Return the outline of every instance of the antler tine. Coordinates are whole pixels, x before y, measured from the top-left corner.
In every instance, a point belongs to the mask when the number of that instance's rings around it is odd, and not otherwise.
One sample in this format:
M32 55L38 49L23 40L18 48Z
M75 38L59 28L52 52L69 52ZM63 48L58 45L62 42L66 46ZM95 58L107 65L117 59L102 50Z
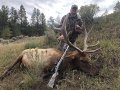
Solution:
M88 48L93 47L94 47L99 44L99 40L96 44L92 45L87 45L87 41L89 33L92 31L93 27L93 25L88 33L85 27L85 34L84 43L84 47L83 51L87 53L92 53L97 51L101 49L102 48L100 48L93 50L87 51Z
M98 51L102 48L96 48L98 49L87 51L83 51L86 53L93 53Z
M83 51L86 51L88 47L87 42L88 34L86 28L83 30L85 30L85 34L84 43L84 47Z
M86 29L84 26L85 34L84 43L84 47L83 51L86 51L87 49L87 48L95 46L96 45L92 45L88 46L87 43L88 36L91 31L92 31L93 27L93 25L88 33Z
M97 41L97 43L93 45L89 45L88 48L94 47L98 45L99 43L99 41Z

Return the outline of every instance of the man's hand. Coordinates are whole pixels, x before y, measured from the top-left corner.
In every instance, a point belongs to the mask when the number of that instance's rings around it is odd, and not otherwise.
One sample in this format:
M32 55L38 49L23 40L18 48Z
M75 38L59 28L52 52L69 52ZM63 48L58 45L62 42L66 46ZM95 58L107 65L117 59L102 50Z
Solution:
M63 39L64 41L64 36L62 35L58 37L58 40L62 41Z
M75 31L78 32L82 33L80 32L82 32L82 27L81 27L78 25L75 26Z

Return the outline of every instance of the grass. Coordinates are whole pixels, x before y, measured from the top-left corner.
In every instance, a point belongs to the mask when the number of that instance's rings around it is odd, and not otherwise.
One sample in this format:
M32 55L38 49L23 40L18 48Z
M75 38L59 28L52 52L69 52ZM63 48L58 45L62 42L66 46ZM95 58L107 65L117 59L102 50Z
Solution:
M62 85L60 86L58 86L58 90L119 90L120 88L120 83L119 85L120 79L120 70L119 72L120 68L119 69L120 65L120 43L118 39L114 39L108 40L110 39L104 40L105 39L101 40L100 39L100 43L101 51L95 54L93 54L91 63L92 62L98 61L98 62L103 64L103 68L100 71L99 75L94 77L89 76L84 73L75 71L75 72L72 71L68 73L68 74L65 80L62 81Z
M103 62L103 67L100 72L98 76L92 77L89 76L82 72L74 71L69 71L65 79L66 80L61 80L62 84L57 86L57 90L119 90L120 88L120 73L119 69L120 63L119 57L120 59L120 44L119 39L101 39L100 42L100 46L102 49L102 50L95 54L93 54L92 59L93 61L90 62L100 61L99 63ZM1 90L34 90L39 81L39 84L41 79L40 75L41 69L39 68L42 68L41 65L36 66L35 68L34 68L22 70L20 69L16 69L13 74L8 77L2 82L0 82L0 86ZM0 73L1 75L3 71L14 62L16 58L20 53L23 50L27 48L31 48L40 47L46 43L43 38L35 39L28 39L25 44L21 42L11 43L7 45L0 45ZM77 45L78 45L81 43L79 39L78 38ZM91 37L90 41L92 39Z
M120 36L119 38L120 32L120 28L119 24L120 22L116 21L118 22L113 21L115 22L109 22L105 24L101 24L102 29L101 30L97 30L101 27L97 27L93 28L96 29L92 31L89 37L88 43L94 43L98 40L100 41L100 45L101 49L100 51L96 53L91 55L92 60L91 61L92 63L97 62L98 64L102 64L102 67L100 71L98 76L93 77L89 76L85 73L78 71L69 71L66 76L65 79L60 81L62 83L59 85L57 85L57 90L120 90ZM54 32L47 34L47 37L43 36L44 37L31 37L23 39L20 40L13 43L11 43L7 45L0 45L0 75L2 74L5 69L13 63L18 55L25 49L32 48L37 48L35 47L42 48L53 47L57 44L53 33ZM40 76L42 65L36 65L36 67L28 69L23 69L25 70L20 69L16 69L13 73L2 82L0 82L0 90L35 90L36 87L40 86L39 89L40 90L51 90L46 87L46 84L42 83L41 77ZM81 35L77 40L77 46L79 46L82 50L83 42L83 35Z
M23 49L23 44L7 44L9 45L7 45L2 46L1 44L0 49L0 73L1 71L0 76L4 71L4 70L12 64L16 59L19 54ZM0 86L1 90L14 90L14 86L15 88L16 86L19 82L20 79L21 81L21 76L20 78L21 74L17 73L15 73L10 76L12 77L8 77L4 82L5 83L1 82L0 81ZM16 77L16 81L14 80Z

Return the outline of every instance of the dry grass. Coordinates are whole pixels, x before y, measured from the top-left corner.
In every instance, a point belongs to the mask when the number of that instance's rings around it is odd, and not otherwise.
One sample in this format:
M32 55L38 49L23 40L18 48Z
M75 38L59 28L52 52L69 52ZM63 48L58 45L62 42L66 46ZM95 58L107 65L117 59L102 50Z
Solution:
M32 37L28 38L22 39L13 43L11 43L4 45L0 44L0 75L5 71L3 70L7 69L7 67L8 67L15 61L17 57L21 52L22 51L26 48L25 46L30 44L38 43L40 44L34 44L37 46L35 47L41 46L45 43L44 42L45 37ZM2 82L0 82L0 90L13 90L20 89L21 85L23 82L24 80L24 88L27 88L28 85L28 87L34 85L33 82L34 84L37 80L36 75L32 74L33 73L29 74L31 73L27 70L21 72L21 70L20 69L16 69L13 74L8 77ZM33 68L32 72L37 73L37 69L35 72ZM36 68L38 68L37 66Z
M120 65L120 44L119 40L115 39L111 40L107 39L109 40L100 40L100 45L102 49L101 51L97 53L92 55L92 61L90 62L96 62L100 64L102 64L102 69L100 71L98 76L93 77L89 76L84 73L76 71L72 71L68 73L66 79L61 81L62 82L61 86L58 86L58 90L119 90L120 88L120 70L119 72L120 68L119 69Z
M90 62L95 62L99 64L102 64L102 67L98 76L93 77L89 76L82 72L78 71L69 71L65 79L60 81L61 83L62 84L57 86L57 90L120 90L120 36L119 38L120 26L118 25L117 25L113 27L109 27L109 26L115 24L113 23L108 23L106 24L107 25L103 24L102 30L98 31L93 30L91 34L90 35L89 42L87 43L95 43L98 39L100 42L101 51L97 52L96 54L92 54L92 61ZM49 42L49 38L47 38L47 42L44 40L46 40L44 36L39 38L37 37L31 37L24 39L22 39L13 43L11 43L7 45L0 45L0 76L4 70L14 62L16 58L20 53L20 52L26 48L30 48L39 47L44 48L52 46L52 42L53 41ZM16 69L13 74L8 77L2 82L0 82L0 90L33 90L36 88L36 84L37 85L41 87L43 86L43 88L38 90L50 90L48 89L47 89L44 83L43 84L39 84L41 83L40 71L41 65L39 68L39 66L32 69L28 70L26 70ZM83 38L82 34L79 39L77 41L77 45L80 47L82 47L82 42Z

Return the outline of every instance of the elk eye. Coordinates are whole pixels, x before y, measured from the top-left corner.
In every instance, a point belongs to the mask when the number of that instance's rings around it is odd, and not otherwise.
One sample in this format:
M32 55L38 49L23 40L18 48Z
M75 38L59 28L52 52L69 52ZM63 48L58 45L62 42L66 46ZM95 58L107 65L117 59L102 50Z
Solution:
M88 61L88 58L84 57L80 57L80 60L83 61Z

